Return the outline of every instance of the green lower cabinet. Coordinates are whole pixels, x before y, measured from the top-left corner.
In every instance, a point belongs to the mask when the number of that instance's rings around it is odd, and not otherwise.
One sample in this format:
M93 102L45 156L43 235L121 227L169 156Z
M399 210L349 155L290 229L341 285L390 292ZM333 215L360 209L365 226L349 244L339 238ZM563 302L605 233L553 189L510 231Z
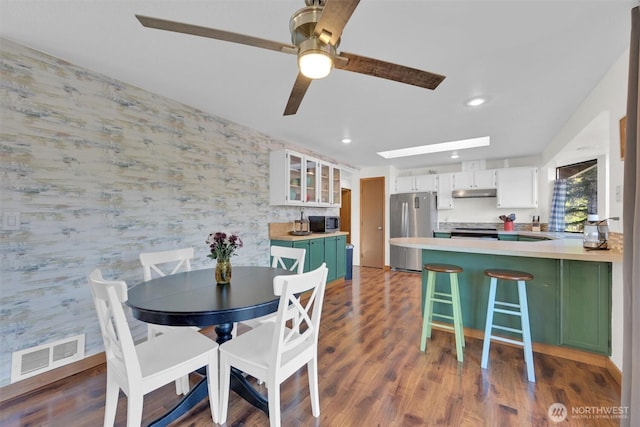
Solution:
M325 239L321 238L316 239L309 239L310 251L306 254L309 259L309 271L315 270L320 267L325 260Z
M329 270L327 281L329 282L346 276L346 236L329 236L331 237L299 240L294 241L276 240L271 240L271 245L301 248L306 249L304 272L315 270L325 262ZM291 267L288 263L286 267Z
M610 341L611 331L611 264L603 262L592 262L564 260L562 264L561 305L561 344L567 346L607 355L611 355L611 345Z
M328 237L324 239L324 260L328 269L327 282L330 282L336 279L337 257L337 237Z
M306 251L304 268L303 271L306 272L310 271L310 258L309 253L310 255L310 249L309 240L304 240L302 241L295 241L292 246L295 248L304 248Z
M328 270L328 274L327 281L330 282L339 278L345 277L346 273L346 236L332 236L324 239L324 246L325 253L324 262L326 263Z

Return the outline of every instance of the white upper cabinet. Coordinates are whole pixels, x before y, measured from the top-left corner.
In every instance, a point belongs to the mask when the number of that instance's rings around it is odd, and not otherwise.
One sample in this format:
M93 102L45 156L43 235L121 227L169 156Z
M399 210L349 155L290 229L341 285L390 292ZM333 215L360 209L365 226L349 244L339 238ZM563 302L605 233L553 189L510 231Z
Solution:
M423 175L415 176L416 187L416 191L423 192L433 192L437 191L438 187L437 182L437 175L431 174Z
M409 193L414 191L415 185L415 176L404 176L402 177L397 177L396 180L395 193Z
M458 172L453 174L453 190L462 189L492 189L496 188L496 170L476 170L474 171L468 171Z
M270 205L318 206L340 206L340 169L336 166L320 161L312 157L289 150L278 150L270 152ZM338 196L336 202L336 189Z
M515 168L496 169L497 193L497 208L533 208L538 206L538 169L529 167L519 167Z
M481 170L477 171L474 171L474 184L476 189L494 189L497 187L496 182L496 170Z
M396 180L395 193L429 192L437 191L437 175L429 174L430 175L405 176L397 177Z
M452 194L453 186L453 173L447 173L445 174L437 174L437 185L438 189L437 198L437 210L454 209L453 202Z

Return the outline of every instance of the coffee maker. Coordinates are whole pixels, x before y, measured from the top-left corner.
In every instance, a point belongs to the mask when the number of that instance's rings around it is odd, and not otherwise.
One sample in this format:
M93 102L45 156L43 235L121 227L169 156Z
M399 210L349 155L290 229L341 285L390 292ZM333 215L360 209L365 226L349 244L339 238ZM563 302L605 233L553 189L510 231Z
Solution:
M584 224L583 247L590 250L608 250L608 231L609 233L607 219L599 220L598 215L590 214Z

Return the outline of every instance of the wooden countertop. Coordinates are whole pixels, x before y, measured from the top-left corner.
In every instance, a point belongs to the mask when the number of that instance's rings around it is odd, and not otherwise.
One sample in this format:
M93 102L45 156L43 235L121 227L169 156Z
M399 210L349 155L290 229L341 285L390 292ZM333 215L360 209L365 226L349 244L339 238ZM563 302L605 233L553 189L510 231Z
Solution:
M309 235L298 236L289 234L290 231L294 230L294 222L290 222L286 223L269 223L269 239L272 240L291 241L295 241L324 238L334 236L340 236L347 235L350 233L341 231L330 233L313 233Z
M288 234L272 235L270 233L269 238L270 240L295 241L324 238L335 236L345 236L349 234L348 232L337 231L339 232L325 233L313 233L309 235L301 236L292 235Z
M391 245L413 248L457 252L543 258L604 262L622 262L623 257L621 252L612 250L585 250L582 245L582 239L572 238L556 238L552 240L544 240L532 242L516 241L473 239L413 238L390 238ZM543 233L535 233L539 235Z

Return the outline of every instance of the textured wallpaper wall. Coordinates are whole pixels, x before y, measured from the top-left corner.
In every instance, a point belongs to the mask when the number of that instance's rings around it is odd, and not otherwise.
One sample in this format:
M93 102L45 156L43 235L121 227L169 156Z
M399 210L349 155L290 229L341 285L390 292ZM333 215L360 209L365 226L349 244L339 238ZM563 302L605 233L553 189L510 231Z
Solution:
M285 145L259 132L233 123L6 40L1 40L0 74L0 210L21 213L19 231L0 230L0 386L10 383L11 352L85 332L87 356L104 350L86 276L93 268L101 267L106 278L126 280L130 286L143 279L138 257L140 252L190 246L195 247L194 269L212 266L204 242L209 232L222 230L239 232L245 244L233 261L239 265L268 265L268 222L292 221L298 214L298 209L269 206L269 151ZM135 337L144 337L145 325L131 318ZM338 214L337 209L306 209L307 214Z

